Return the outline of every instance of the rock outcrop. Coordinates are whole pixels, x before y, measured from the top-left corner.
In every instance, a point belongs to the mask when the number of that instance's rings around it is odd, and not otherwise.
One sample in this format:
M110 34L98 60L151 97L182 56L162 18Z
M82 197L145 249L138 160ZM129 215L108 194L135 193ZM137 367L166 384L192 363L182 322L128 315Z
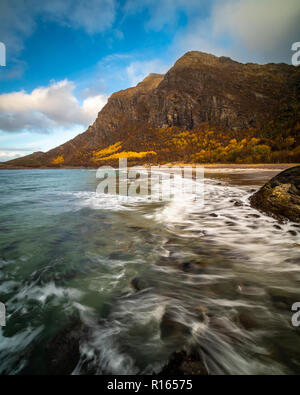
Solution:
M52 337L46 346L45 350L46 352L46 358L47 368L50 374L61 375L68 375L72 373L79 361L80 357L80 340L84 337L85 329L80 322L72 322L67 325L60 331L56 335Z
M300 223L300 165L292 168L288 169L276 176L272 179L250 198L250 202L253 207L277 219L282 222L288 219L291 221Z
M167 376L173 376L196 375L200 375L204 376L209 375L209 373L205 365L197 352L192 353L188 355L185 351L181 351L173 354L170 359L168 363L162 370L158 375Z

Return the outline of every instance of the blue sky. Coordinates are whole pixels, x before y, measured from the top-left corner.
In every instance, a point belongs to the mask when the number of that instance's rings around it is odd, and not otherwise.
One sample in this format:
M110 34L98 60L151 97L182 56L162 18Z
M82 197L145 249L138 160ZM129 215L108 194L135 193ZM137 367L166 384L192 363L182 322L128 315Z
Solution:
M135 85L151 72L165 73L179 57L189 50L198 50L215 54L229 56L241 62L290 62L292 42L300 41L300 0L210 0L0 0L0 41L6 45L7 67L0 67L0 162L41 150L46 151L72 138L86 129L95 119L99 110L103 107L112 92Z

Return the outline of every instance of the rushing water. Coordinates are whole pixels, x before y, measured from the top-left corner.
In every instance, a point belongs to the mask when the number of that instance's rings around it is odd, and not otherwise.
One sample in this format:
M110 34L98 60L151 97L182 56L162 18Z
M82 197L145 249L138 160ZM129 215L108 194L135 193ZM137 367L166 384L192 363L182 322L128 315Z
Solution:
M97 183L94 170L13 170L0 172L0 301L5 303L7 311L7 326L0 328L0 374L46 373L45 350L50 339L70 322L80 320L88 330L88 336L81 336L81 358L73 373L84 373L85 362L89 361L96 373L131 374L148 374L159 371L175 350L197 348L210 374L273 374L300 373L300 329L291 326L291 305L300 300L299 228L293 223L280 225L273 219L259 213L249 206L248 198L255 189L276 173L269 171L236 171L205 174L204 202L179 199L157 203L138 198L125 205L117 199L95 193ZM167 311L172 320L164 331L161 323ZM133 289L132 282L136 277L142 285L140 291Z

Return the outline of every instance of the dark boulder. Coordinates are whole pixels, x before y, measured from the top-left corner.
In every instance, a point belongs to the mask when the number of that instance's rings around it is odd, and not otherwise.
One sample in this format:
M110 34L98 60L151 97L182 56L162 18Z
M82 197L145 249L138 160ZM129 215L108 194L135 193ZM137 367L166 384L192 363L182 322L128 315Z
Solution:
M80 341L85 334L85 329L83 325L79 322L72 322L67 325L55 335L52 337L46 346L46 361L49 374L60 375L67 375L71 374L77 365L79 361L80 357Z
M166 341L184 338L190 334L190 328L180 321L178 315L177 315L175 310L174 310L170 307L168 307L163 316L160 325L161 336L162 340Z
M149 283L144 279L140 277L135 277L131 282L132 287L137 291L141 291L146 289L150 287Z
M184 351L178 352L173 354L170 359L168 364L163 368L159 375L166 375L164 376L170 375L175 376L190 375L207 375L209 374L202 360L197 352L192 353L189 355Z
M288 169L276 176L263 186L260 190L250 197L250 202L251 206L283 222L288 219L294 222L300 222L300 165L292 168Z

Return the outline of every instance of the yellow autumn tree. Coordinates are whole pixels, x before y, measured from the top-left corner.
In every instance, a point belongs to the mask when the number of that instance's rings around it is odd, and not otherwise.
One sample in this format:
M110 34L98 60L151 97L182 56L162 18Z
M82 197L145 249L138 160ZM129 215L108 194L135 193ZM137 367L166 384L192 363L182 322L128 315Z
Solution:
M133 152L129 151L129 152L124 151L119 153L118 153L110 155L110 156L98 159L103 161L105 160L109 160L125 158L129 159L130 158L143 158L149 155L157 155L157 153L153 151L143 152Z
M59 156L54 159L53 158L52 164L57 165L64 163L64 159L63 155L61 155Z
M114 144L107 147L101 150L93 152L93 159L96 161L102 160L101 158L107 155L113 154L114 153L118 151L122 148L121 142L119 141Z

